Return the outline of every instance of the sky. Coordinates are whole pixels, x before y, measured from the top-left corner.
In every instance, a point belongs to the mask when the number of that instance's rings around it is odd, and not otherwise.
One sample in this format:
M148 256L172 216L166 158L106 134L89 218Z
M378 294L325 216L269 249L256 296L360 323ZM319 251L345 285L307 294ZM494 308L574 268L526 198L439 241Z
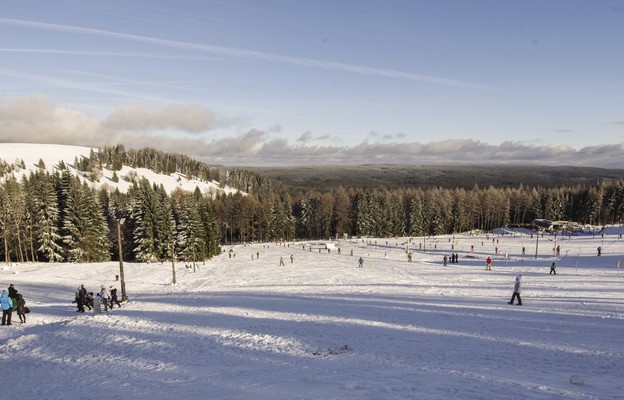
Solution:
M622 399L624 370L622 271L615 268L624 251L621 226L608 226L596 233L540 237L536 259L536 241L527 230L504 236L462 234L428 237L422 252L422 238L379 238L340 240L330 253L318 242L262 243L227 245L221 255L187 269L181 261L175 262L175 285L171 263L124 263L124 284L130 301L109 311L77 313L73 295L80 284L97 294L101 286L122 288L114 277L121 274L118 263L1 263L0 286L4 291L12 283L31 309L22 325L14 311L11 326L0 326L0 361L12 398L62 400L84 398L175 400L215 399L250 400L334 399L349 400L461 399L540 400ZM517 275L522 275L521 306L509 304ZM443 256L458 253L458 262L443 266ZM553 240L561 247L560 256L553 256ZM493 257L491 270L485 271L486 257ZM413 262L407 262L406 245L413 253ZM551 262L557 263L556 275L549 274ZM603 246L602 256L596 256L596 246ZM362 268L357 268L359 256L365 260Z
M121 143L131 148L154 147L164 151L180 152L206 162L230 165L273 165L359 163L529 163L624 168L624 5L617 0L581 1L383 1L213 0L88 2L73 0L51 1L29 0L4 4L0 18L0 141L67 144L99 147Z

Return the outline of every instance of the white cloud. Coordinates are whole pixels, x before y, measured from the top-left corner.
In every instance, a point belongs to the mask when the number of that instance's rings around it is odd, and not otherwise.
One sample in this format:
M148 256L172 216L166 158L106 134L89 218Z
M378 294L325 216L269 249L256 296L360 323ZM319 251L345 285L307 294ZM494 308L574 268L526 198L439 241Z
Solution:
M118 129L144 131L173 129L191 133L201 133L220 125L220 123L212 111L204 107L197 105L184 105L174 104L168 105L160 110L153 110L144 105L139 104L137 105L118 107L103 123L106 128L114 130Z
M575 149L568 145L560 144L537 146L508 141L495 145L469 139L444 140L425 144L414 141L401 141L398 134L393 142L364 141L352 146L338 145L328 136L313 137L310 132L305 132L292 143L285 139L272 137L282 128L268 131L254 129L231 137L210 139L195 133L208 131L220 123L210 110L196 105L191 106L171 105L157 111L141 105L121 107L101 120L70 108L57 106L43 95L34 95L0 103L0 141L8 142L63 144L98 147L122 144L129 148L141 149L148 146L169 152L179 152L208 163L218 163L232 165L335 164L340 163L447 164L456 163L488 165L503 164L562 165L591 166L609 168L624 168L624 143L599 145ZM169 136L152 130L174 129L180 134Z

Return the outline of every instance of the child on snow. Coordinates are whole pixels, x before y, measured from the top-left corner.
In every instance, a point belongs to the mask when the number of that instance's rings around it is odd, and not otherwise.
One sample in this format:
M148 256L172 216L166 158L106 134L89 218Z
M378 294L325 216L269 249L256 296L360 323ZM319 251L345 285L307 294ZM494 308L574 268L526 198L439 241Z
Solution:
M110 304L111 310L113 307L116 303L119 309L121 306L120 302L119 302L117 294L117 290L115 287L111 286L110 287L110 294L111 298L110 300Z

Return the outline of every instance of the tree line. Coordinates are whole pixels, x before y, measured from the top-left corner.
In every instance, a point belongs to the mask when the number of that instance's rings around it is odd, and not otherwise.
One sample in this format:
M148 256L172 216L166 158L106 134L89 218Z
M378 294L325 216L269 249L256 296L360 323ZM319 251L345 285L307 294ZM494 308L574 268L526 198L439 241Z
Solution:
M168 194L162 186L134 177L127 194L105 188L96 189L71 173L67 165L60 161L51 174L40 161L39 169L17 181L12 172L24 167L23 163L0 164L0 176L5 177L0 187L0 226L3 245L0 249L0 258L7 262L41 261L46 262L99 262L118 258L120 238L124 260L150 262L170 260L204 261L219 253L222 247L237 242L340 238L346 236L394 237L399 236L426 236L469 231L474 229L487 230L503 226L525 226L535 219L568 220L597 225L622 222L624 218L624 182L620 180L584 185L549 187L538 186L451 188L336 188L326 191L296 190L247 170L207 166L182 155L165 153L150 149L126 151L122 145L103 149L73 162L83 175L93 182L101 178L103 167L118 172L124 165L146 168L165 174L180 173L190 178L213 180L240 189L235 193L222 193L213 197L196 190L191 193L180 190Z
M19 182L10 174L0 186L0 225L3 245L0 253L5 262L41 261L46 262L100 262L118 258L119 251L118 242L122 243L123 259L151 262L175 259L195 262L208 259L219 252L219 230L214 219L211 201L198 192L192 193L177 191L169 195L162 186L153 185L144 178L135 181L127 193L121 193L117 190L96 189L73 174L61 164L53 174L41 169L27 175Z

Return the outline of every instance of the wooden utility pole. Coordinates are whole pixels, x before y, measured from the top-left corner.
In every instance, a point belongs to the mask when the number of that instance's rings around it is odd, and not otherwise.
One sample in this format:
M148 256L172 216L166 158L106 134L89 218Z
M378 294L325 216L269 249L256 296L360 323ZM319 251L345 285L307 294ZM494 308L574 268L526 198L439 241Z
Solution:
M122 218L117 221L118 239L119 261L120 273L120 277L122 297L122 301L127 301L128 298L126 292L124 272L123 261L123 255L121 235L121 226L125 223L125 218Z

